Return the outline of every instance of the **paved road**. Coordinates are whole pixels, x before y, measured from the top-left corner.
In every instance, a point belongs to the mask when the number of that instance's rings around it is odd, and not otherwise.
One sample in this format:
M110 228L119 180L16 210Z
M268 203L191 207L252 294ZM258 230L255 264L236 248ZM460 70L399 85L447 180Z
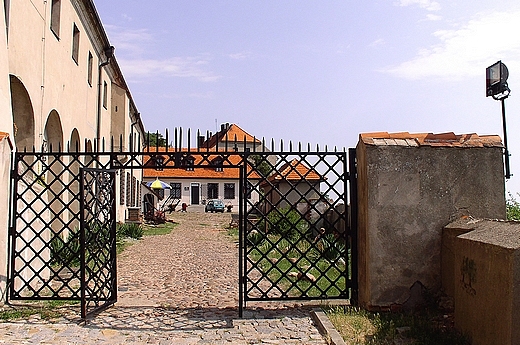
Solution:
M230 214L180 213L173 213L173 219L180 224L169 235L157 236L148 236L132 245L118 257L118 302L83 325L78 318L78 310L71 310L65 317L49 322L41 320L37 317L8 323L0 323L0 344L252 344L327 344L310 319L309 309L293 303L286 305L260 304L249 306L242 319L238 318L238 249L236 244L227 237L223 228L230 221Z

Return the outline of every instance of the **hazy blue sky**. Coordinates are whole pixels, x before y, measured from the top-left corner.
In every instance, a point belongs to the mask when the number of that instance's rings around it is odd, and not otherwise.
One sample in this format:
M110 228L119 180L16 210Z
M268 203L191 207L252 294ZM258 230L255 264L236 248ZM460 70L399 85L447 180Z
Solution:
M520 1L505 0L499 2L478 0L450 1L411 0L341 1L264 0L260 1L94 0L100 15L147 130L152 131L178 127L215 131L216 123L236 123L251 134L261 137L316 143L322 146L354 147L359 133L377 131L439 132L502 134L501 103L485 97L485 68L501 59L509 67L511 96L506 102L509 141L513 178L506 184L509 190L520 193Z

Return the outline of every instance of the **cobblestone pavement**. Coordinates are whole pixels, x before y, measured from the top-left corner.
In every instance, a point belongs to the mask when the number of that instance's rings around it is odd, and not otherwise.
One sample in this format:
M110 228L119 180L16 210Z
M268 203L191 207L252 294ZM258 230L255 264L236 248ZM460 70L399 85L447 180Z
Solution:
M257 304L246 309L243 318L238 318L238 246L227 237L223 228L230 220L230 214L173 213L173 219L180 224L168 235L148 236L129 247L118 258L118 302L83 324L79 318L79 307L69 311L66 316L56 320L45 321L36 316L14 322L0 323L0 344L232 344L327 344L310 318L310 309L298 304Z

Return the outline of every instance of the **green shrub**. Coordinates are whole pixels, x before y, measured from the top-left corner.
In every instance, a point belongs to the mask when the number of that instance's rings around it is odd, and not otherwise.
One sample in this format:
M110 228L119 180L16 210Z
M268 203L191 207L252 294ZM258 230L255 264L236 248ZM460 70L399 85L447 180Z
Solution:
M276 234L288 239L298 239L307 233L309 228L308 224L302 216L297 210L287 207L288 208L275 209L267 215L269 233Z
M321 252L323 257L331 261L335 261L340 258L341 255L345 253L345 244L337 239L333 234L328 234L321 238L319 244L318 242L318 247Z
M264 239L264 234L259 231L255 229L248 234L247 239L250 245L256 246L260 244Z
M64 266L75 267L79 266L80 254L80 241L78 228L74 230L69 232L66 241L60 234L56 234L51 240L51 264L63 267Z
M509 193L509 197L506 200L506 210L507 220L511 220L520 221L520 202L519 202L515 199L511 193Z
M117 227L117 237L118 239L127 238L139 239L143 237L144 231L143 227L139 224L135 223L119 223Z

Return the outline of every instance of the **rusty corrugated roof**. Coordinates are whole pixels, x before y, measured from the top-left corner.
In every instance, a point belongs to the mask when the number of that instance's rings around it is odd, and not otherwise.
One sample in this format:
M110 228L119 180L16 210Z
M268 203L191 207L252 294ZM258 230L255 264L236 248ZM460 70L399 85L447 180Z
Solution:
M497 135L478 135L474 133L457 135L452 132L433 134L435 133L416 133L400 132L396 133L380 132L364 133L360 134L360 141L368 145L385 146L404 146L417 147L421 146L444 147L503 147L501 138Z

